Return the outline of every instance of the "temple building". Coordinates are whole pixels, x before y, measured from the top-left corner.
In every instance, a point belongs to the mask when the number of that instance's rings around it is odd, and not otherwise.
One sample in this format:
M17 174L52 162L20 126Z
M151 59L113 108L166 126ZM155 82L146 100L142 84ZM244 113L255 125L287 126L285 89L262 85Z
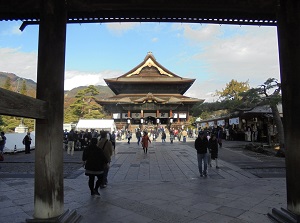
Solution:
M104 79L110 89L115 93L115 96L97 101L105 110L109 112L119 128L120 127L131 125L145 125L149 124L158 125L158 124L167 125L171 124L181 126L189 121L190 111L193 105L204 100L188 97L183 95L191 86L194 83L195 79L183 78L173 73L158 63L152 53L148 52L147 56L145 57L144 61L128 72L116 78Z

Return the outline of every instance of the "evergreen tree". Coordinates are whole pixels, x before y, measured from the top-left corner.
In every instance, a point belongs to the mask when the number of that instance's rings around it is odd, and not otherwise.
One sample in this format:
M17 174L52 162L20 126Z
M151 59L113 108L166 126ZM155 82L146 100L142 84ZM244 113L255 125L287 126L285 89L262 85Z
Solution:
M4 89L11 90L12 86L11 85L11 78L9 77L7 77L4 85Z
M78 122L79 118L96 119L107 117L106 116L103 111L101 106L95 101L95 95L99 94L99 92L96 88L95 86L91 85L85 89L78 91L76 97L75 95L75 100L66 111L64 116L65 118L65 122Z
M20 89L20 94L25 95L27 95L27 89L26 80L23 80L22 82L21 91Z

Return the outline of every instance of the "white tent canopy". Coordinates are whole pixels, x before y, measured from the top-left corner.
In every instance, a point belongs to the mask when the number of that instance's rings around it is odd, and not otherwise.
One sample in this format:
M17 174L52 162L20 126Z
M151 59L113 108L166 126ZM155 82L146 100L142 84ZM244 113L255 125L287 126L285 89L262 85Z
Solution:
M112 119L80 119L76 126L75 130L79 131L81 130L85 131L87 129L94 129L99 131L103 130L111 132L116 130L116 126L114 120Z

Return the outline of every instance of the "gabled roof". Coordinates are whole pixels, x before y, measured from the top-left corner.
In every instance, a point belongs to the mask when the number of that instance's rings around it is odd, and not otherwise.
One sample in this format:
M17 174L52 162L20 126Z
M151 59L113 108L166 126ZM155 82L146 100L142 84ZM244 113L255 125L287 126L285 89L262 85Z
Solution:
M148 52L143 62L142 62L134 68L128 72L118 78L127 77L142 76L158 76L165 77L163 76L172 77L177 77L181 78L179 76L173 73L157 62L152 52ZM148 67L152 67L156 68L157 72L158 73L155 73L153 72L149 75L149 73L145 74L145 72L142 72Z
M179 93L184 94L194 82L196 79L184 78L177 75L166 68L156 61L155 57L153 56L152 52L148 52L144 60L138 65L132 69L128 72L116 78L104 79L109 88L116 94L127 93L132 93L127 89L135 89L135 93L146 93L154 91L155 88L156 93L159 93L156 86L159 85L163 88L169 88L170 83L173 87L169 93ZM147 88L143 88L137 92L136 85L147 84ZM176 87L175 85L180 86ZM145 90L145 92L142 91Z

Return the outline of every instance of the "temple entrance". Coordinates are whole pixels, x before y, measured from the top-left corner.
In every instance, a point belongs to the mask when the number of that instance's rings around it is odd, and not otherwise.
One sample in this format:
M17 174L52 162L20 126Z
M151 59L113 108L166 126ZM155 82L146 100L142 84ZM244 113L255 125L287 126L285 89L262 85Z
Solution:
M149 125L148 124L150 125L157 124L157 121L155 117L149 116L147 117L145 117L145 124Z

